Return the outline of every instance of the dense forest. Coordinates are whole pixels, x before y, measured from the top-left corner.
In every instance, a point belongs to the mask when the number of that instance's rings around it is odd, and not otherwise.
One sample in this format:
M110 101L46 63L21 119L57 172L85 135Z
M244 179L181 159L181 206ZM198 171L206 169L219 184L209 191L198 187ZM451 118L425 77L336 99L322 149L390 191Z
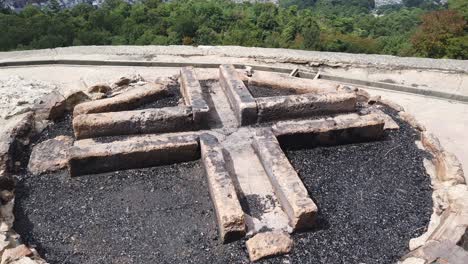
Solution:
M121 0L108 0L98 8L83 3L70 9L62 9L56 0L52 0L46 9L27 5L20 13L5 9L0 10L0 51L60 47L76 45L169 45L173 44L194 45L234 45L299 49L359 53L370 53L443 58L468 59L468 0L449 0L445 5L426 0L404 0L402 5L385 6L374 9L374 0L282 0L278 6L272 4L250 3L237 4L227 0L177 0L166 3L161 0L144 0L139 3L131 5Z

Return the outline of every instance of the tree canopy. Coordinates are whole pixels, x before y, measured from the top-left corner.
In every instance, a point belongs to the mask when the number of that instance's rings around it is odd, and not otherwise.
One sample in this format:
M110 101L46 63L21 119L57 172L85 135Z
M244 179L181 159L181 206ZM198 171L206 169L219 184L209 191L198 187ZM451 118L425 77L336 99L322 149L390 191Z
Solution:
M422 1L411 0L410 7L401 6L383 9L377 12L373 9L375 5L374 0L281 0L279 6L267 3L245 3L239 4L226 0L176 0L167 3L161 0L144 0L135 4L129 4L121 0L107 0L99 9L88 4L80 4L70 9L61 9L56 1L51 1L48 7L43 9L33 6L28 6L18 13L0 9L0 25L2 32L0 39L0 50L36 49L80 45L236 45L361 53L374 53L404 56L422 56L427 57L467 59L467 22L468 7L465 0L449 0L448 5L424 5Z

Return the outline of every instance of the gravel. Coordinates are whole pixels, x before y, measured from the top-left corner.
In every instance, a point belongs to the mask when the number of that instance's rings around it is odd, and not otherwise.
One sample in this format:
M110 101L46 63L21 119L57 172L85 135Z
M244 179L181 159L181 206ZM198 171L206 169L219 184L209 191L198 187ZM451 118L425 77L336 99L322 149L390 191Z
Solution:
M430 179L424 169L422 160L426 153L417 148L414 142L418 137L417 133L405 123L399 122L400 130L389 132L385 140L376 142L298 150L287 150L286 154L304 182L311 196L319 207L318 225L315 231L295 235L295 252L292 256L294 263L393 263L406 253L409 240L424 233L428 224L432 210Z
M182 99L182 97L180 91L180 85L178 84L176 85L169 85L168 88L169 93L167 97L162 98L150 103L144 104L134 109L145 109L156 108L171 107L178 106Z
M247 263L247 255L242 251L240 242L224 246L218 241L214 216L202 165L196 161L181 164L151 168L131 170L72 178L63 172L36 177L28 175L23 176L19 183L15 208L16 220L15 227L27 244L36 246L40 254L50 263L185 263L232 263L239 260Z
M17 218L15 229L27 244L36 246L40 253L51 263L249 263L243 239L223 246L217 238L216 222L202 166L199 161L174 165L132 170L70 178L65 171L39 176L32 176L26 173L19 175L15 211ZM432 209L430 182L422 164L425 153L417 148L414 142L417 138L416 132L405 123L400 122L401 130L389 132L385 140L375 142L308 149L285 150L288 158L299 173L311 196L319 207L317 227L311 231L293 235L295 246L291 254L266 260L258 263L393 263L406 253L409 239L418 236L424 232L429 220ZM70 120L66 118L39 136L40 141L70 132ZM255 197L245 197L255 208Z
M263 97L284 96L292 95L296 95L297 93L295 90L291 89L277 89L270 87L265 86L261 86L249 85L248 88L250 92L254 98Z

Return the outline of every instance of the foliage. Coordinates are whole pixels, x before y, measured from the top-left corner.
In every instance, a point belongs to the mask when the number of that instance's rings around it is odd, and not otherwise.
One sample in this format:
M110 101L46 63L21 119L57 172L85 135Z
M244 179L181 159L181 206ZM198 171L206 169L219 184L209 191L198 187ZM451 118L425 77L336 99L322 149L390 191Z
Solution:
M466 22L461 14L454 10L442 10L428 13L422 16L422 23L413 37L412 40L416 53L423 56L439 58L453 56L457 58L463 57L463 48L468 46L466 42L467 39L464 30Z
M447 11L445 7L424 4L426 0L408 0L406 4L416 7L393 6L374 11L374 0L280 0L280 6L266 3L247 3L237 4L227 0L175 0L167 3L161 0L144 0L132 5L120 0L107 0L101 7L96 8L88 4L81 4L69 9L61 9L57 0L52 0L47 8L42 9L32 6L28 6L18 13L0 9L0 50L33 49L80 45L235 45L301 49L361 53L377 53L404 56L419 56L467 59L467 42L466 25L467 7L466 0L449 0L447 7L459 12Z

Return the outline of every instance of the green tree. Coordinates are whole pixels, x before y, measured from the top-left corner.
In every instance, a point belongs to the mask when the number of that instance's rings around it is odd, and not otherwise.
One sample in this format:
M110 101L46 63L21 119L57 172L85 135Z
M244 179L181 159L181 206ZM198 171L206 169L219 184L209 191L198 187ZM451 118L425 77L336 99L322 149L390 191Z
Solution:
M442 10L440 11L436 11L425 14L422 18L422 23L412 38L413 45L417 54L421 56L439 58L449 56L448 50L455 50L459 47L448 47L452 45L464 45L463 39L454 40L464 36L464 29L466 25L466 22L461 14L452 10Z

